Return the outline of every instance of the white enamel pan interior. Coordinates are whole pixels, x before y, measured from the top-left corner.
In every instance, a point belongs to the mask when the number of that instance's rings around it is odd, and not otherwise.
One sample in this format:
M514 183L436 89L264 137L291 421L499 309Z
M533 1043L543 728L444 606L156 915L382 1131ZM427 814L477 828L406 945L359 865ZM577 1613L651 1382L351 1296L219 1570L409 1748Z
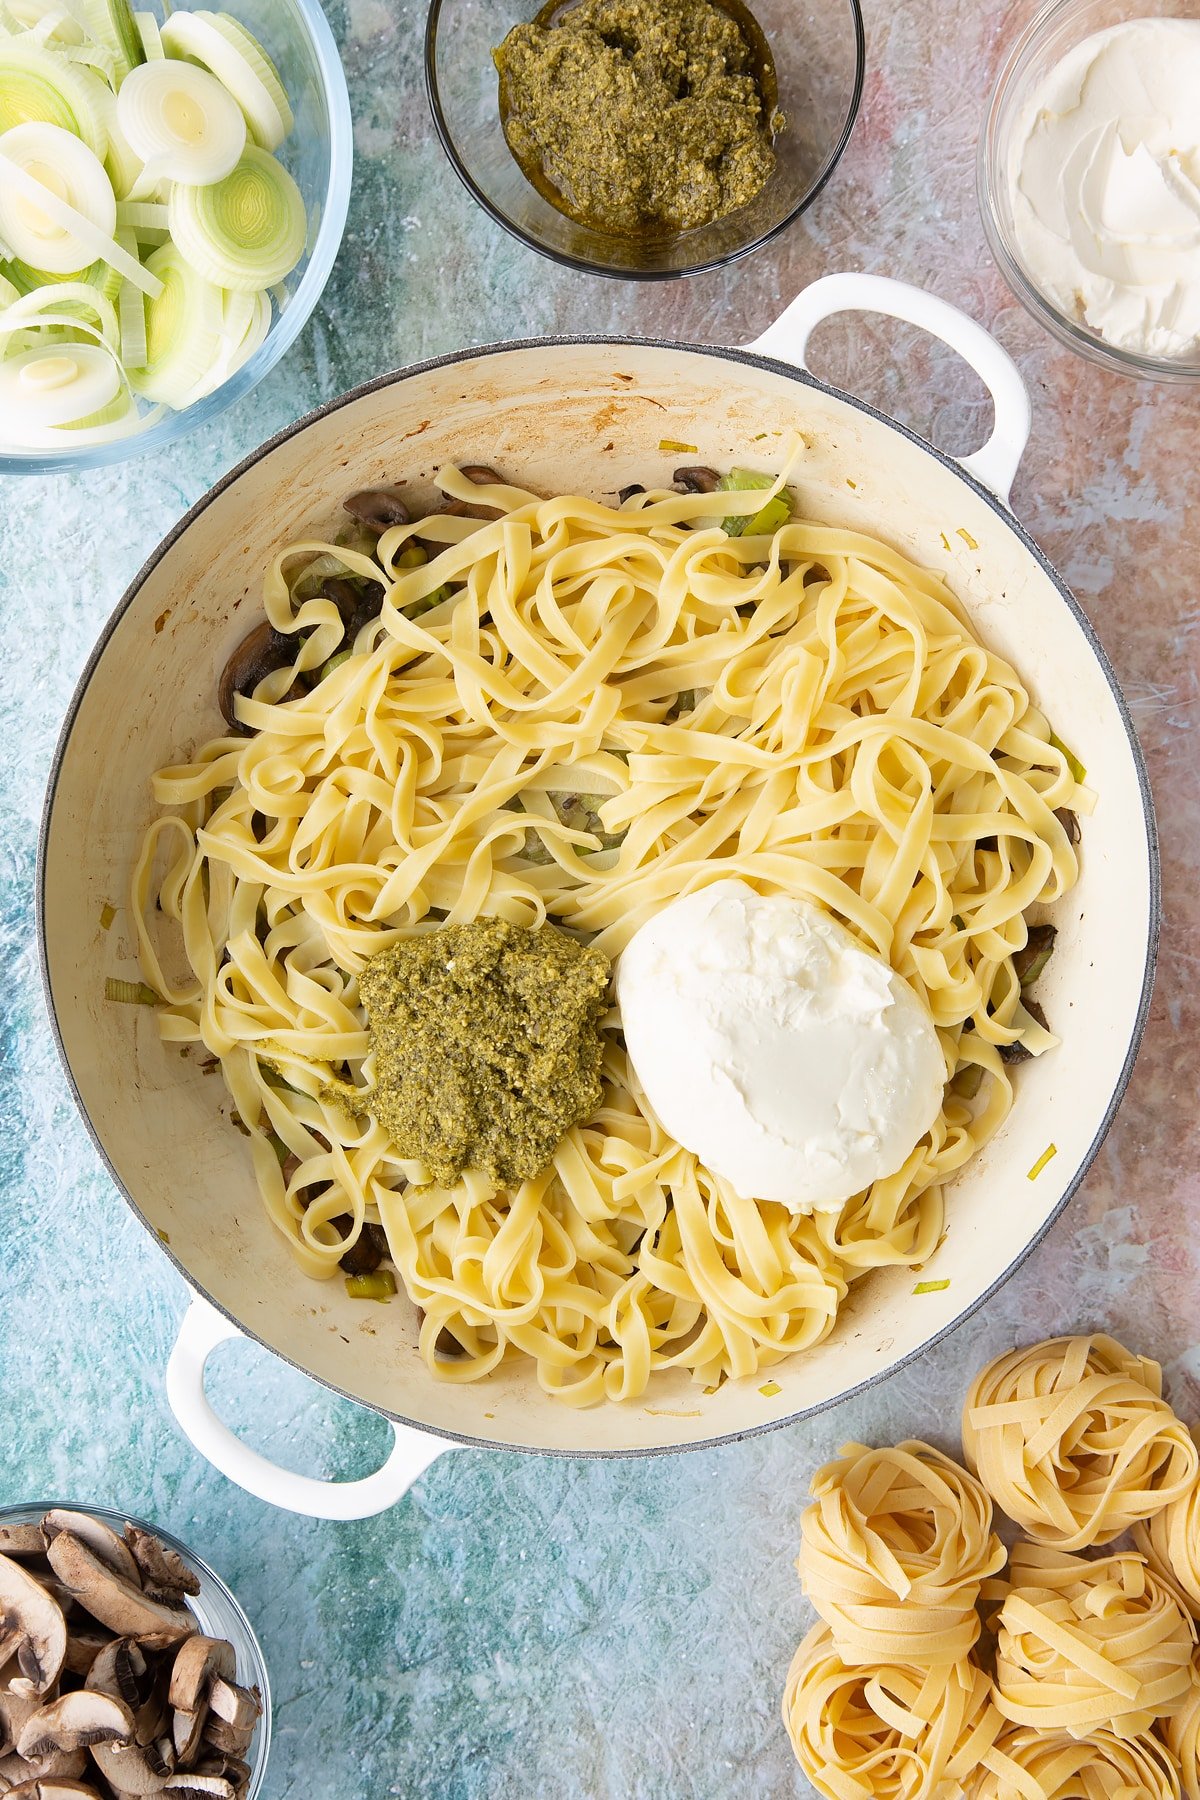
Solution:
M644 341L548 340L473 351L390 375L331 404L266 445L207 494L155 553L114 612L80 682L61 736L44 816L39 867L39 921L49 1006L74 1094L117 1184L197 1295L167 1376L180 1424L211 1461L263 1499L321 1516L357 1517L391 1504L439 1451L458 1443L584 1455L670 1451L760 1432L834 1403L911 1358L976 1308L1046 1232L1096 1153L1128 1078L1148 1003L1157 931L1157 866L1151 803L1137 744L1112 672L1080 608L1005 507L1010 482L1029 430L1029 406L1015 366L980 328L944 303L878 277L832 276L810 288L748 352ZM149 777L217 730L216 674L256 618L263 566L288 541L334 530L344 494L388 480L418 487L449 461L488 463L530 488L610 497L630 482L668 484L677 455L659 449L661 439L697 446L689 461L771 467L773 448L798 429L809 448L794 480L802 510L819 520L873 533L951 580L985 641L1012 661L1086 767L1100 804L1083 826L1081 882L1056 912L1059 938L1043 998L1063 1047L1017 1071L1016 1104L1004 1128L948 1189L948 1236L922 1277L949 1285L915 1298L911 1270L878 1271L855 1288L826 1343L754 1379L704 1395L679 1372L636 1403L578 1412L544 1397L524 1362L475 1385L438 1384L417 1355L414 1311L402 1294L386 1308L349 1300L338 1281L315 1285L298 1272L259 1204L244 1141L230 1126L224 1091L160 1041L149 1010L104 1003L105 976L137 976L126 898L130 866L151 810ZM965 467L802 370L806 337L819 318L851 308L903 315L954 344L985 377L996 401L996 432ZM315 1378L396 1421L396 1446L385 1467L364 1483L326 1484L277 1471L231 1435L203 1396L204 1360L216 1342L243 1331ZM1029 1174L1052 1142L1056 1152L1035 1179ZM119 909L110 930L101 925L106 903Z

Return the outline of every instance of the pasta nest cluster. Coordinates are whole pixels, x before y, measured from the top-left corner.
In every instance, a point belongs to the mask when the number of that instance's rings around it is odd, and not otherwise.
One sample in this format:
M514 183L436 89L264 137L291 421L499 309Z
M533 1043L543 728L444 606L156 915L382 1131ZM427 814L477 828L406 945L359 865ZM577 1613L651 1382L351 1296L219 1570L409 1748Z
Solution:
M1195 1442L1163 1399L1160 1367L1101 1335L1056 1339L994 1360L972 1383L964 1411L963 1436L972 1471L920 1440L872 1450L854 1442L815 1474L801 1524L800 1579L821 1621L799 1645L788 1673L782 1712L798 1761L817 1791L833 1800L1178 1800L1200 1800L1200 1653L1197 1644L1200 1483ZM993 1501L1029 1534L1008 1553L993 1527ZM1137 1520L1139 1548L1085 1556L1063 1544L1109 1545Z

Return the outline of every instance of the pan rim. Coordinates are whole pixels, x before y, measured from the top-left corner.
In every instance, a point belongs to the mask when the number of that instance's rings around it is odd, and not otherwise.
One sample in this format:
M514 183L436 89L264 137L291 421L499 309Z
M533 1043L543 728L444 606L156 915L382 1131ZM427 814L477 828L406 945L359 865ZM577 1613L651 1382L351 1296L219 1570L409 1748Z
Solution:
M956 460L906 426L853 395L814 377L809 371L757 351L669 339L608 334L567 334L502 341L443 354L377 376L320 405L271 436L224 474L185 513L145 560L104 623L73 689L55 745L39 824L35 876L35 912L39 971L54 1043L75 1107L114 1186L161 1254L166 1256L189 1290L229 1321L241 1335L335 1395L403 1427L467 1447L529 1455L592 1460L686 1454L737 1443L811 1419L863 1393L912 1364L976 1315L1043 1241L1075 1195L1094 1162L1127 1091L1144 1034L1150 1007L1161 932L1161 862L1154 802L1145 759L1125 696L1109 659L1083 607L1039 546L1007 506ZM721 360L780 375L803 387L832 396L893 431L955 475L998 516L1046 576L1079 627L1112 695L1134 766L1146 837L1149 920L1139 999L1119 1075L1093 1137L1061 1195L1039 1227L985 1289L955 1317L910 1350L841 1392L758 1424L681 1443L609 1447L547 1446L477 1436L418 1420L358 1396L269 1343L204 1288L156 1232L114 1166L79 1091L59 1026L47 949L45 863L56 798L78 713L112 636L151 573L216 500L252 468L303 431L369 395L431 371L515 352L604 346L658 350Z

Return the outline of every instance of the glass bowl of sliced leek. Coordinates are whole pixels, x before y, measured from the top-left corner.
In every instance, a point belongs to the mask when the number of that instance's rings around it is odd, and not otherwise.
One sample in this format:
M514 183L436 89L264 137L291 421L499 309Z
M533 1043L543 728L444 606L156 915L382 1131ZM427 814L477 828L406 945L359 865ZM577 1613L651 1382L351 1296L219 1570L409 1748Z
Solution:
M91 468L157 449L204 424L255 386L288 349L312 312L329 276L344 229L351 185L352 127L344 72L319 0L213 0L214 10L190 0L4 0L0 5L0 473Z

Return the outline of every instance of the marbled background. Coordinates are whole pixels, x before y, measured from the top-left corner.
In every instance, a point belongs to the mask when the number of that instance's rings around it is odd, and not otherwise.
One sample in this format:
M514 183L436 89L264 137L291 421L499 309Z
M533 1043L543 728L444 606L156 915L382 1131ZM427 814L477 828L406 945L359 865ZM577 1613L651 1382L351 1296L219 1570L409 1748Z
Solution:
M1180 1410L1200 1419L1200 1255L1196 1230L1200 823L1196 778L1200 528L1196 393L1104 377L1044 336L1003 288L984 247L974 195L974 149L991 75L1030 0L866 0L870 68L862 117L838 175L810 215L767 251L723 274L656 289L563 273L502 235L461 191L430 130L420 75L421 6L414 0L336 0L331 11L349 74L359 160L348 234L325 300L284 365L211 431L153 460L75 479L9 480L0 494L0 1502L54 1495L107 1503L159 1519L223 1571L259 1629L275 1683L277 1741L265 1792L273 1800L744 1800L805 1794L777 1716L782 1680L804 1613L791 1564L809 1470L849 1436L934 1435L958 1410L965 1368L1019 1339L1102 1324L1164 1360ZM1130 1090L1102 1154L1066 1217L982 1317L889 1384L813 1423L725 1450L632 1463L569 1463L466 1451L437 1464L393 1513L363 1525L316 1525L273 1513L234 1489L191 1453L166 1412L161 1381L185 1291L115 1194L74 1114L49 1037L36 970L33 915L34 845L45 773L71 687L102 621L153 544L224 469L312 404L388 367L490 338L555 331L636 332L736 343L754 337L809 278L846 267L921 281L982 319L1018 359L1035 399L1035 433L1013 502L1089 610L1126 688L1150 763L1164 842L1165 937L1153 1014ZM384 1452L386 1428L241 1344L220 1354L212 1385L228 1417L275 1457L315 1472L364 1474ZM983 439L989 407L969 374L904 328L827 325L812 349L815 367L961 452Z

